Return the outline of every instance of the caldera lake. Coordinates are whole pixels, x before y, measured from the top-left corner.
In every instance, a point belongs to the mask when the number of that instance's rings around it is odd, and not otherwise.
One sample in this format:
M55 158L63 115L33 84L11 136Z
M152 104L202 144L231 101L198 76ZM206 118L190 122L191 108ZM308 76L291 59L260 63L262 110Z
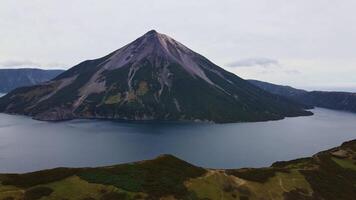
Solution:
M76 120L61 122L46 122L34 120L28 117L4 114L0 114L0 173L26 172L59 167L90 167L103 166L155 158L162 154L171 154L198 166L213 168L233 168L270 166L274 161L288 160L310 156L320 151L335 147L348 140L356 139L356 114L319 108L314 108L314 116L289 118L283 120L251 123L212 124L198 123L158 122L123 122L95 120Z

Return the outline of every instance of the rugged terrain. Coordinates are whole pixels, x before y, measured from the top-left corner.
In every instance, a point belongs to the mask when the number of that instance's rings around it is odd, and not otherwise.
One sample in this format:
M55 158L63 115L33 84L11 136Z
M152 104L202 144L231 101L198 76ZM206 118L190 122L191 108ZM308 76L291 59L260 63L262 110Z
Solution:
M47 81L51 80L64 71L65 70L47 70L28 68L24 68L22 69L0 69L0 93L7 93L14 89L19 87L35 85Z
M312 157L283 162L276 162L271 167L261 168L227 169L206 169L192 165L175 157L168 155L164 155L152 160L106 167L92 168L60 168L23 174L0 174L0 199L7 200L15 200L19 199L32 200L40 199L45 200L71 199L82 200L166 199L215 200L299 200L354 200L356 195L356 140L343 144L339 147L318 153Z
M140 120L179 120L225 122L254 121L275 120L290 116L312 115L311 112L303 110L303 106L294 103L282 97L268 93L256 87L235 75L217 66L207 59L166 35L158 33L153 30L148 32L138 39L106 56L98 59L85 61L75 66L49 82L31 87L19 88L0 99L0 112L28 115L40 120L66 120L76 118L94 118Z
M308 107L313 107L313 106L345 111L356 112L356 93L342 92L337 92L315 91L309 91L293 88L289 86L283 86L269 83L255 80L249 80L249 82L255 85L268 92L290 99L290 100Z

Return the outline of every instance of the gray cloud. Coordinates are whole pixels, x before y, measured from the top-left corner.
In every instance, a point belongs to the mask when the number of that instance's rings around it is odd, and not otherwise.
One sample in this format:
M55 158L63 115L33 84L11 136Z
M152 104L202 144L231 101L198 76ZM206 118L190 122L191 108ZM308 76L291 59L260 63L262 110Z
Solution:
M356 35L356 26L349 26L356 23L355 10L356 0L331 1L319 0L302 0L286 2L282 0L227 0L222 2L214 0L184 0L178 1L154 0L149 8L143 6L142 0L111 0L101 1L89 0L84 4L80 0L43 1L1 0L0 13L0 60L10 60L15 58L39 62L41 66L54 62L65 63L64 67L68 68L84 60L101 57L125 45L151 29L167 34L181 42L193 50L202 54L221 67L230 61L236 61L236 54L241 58L258 57L262 55L268 57L273 56L281 62L281 69L269 62L237 62L229 64L234 67L228 69L246 77L255 78L263 77L259 72L267 69L282 73L286 76L272 73L267 74L269 80L276 82L284 82L289 73L293 78L293 82L301 85L328 84L347 81L355 83L356 64L355 53ZM293 72L281 72L293 66L302 72L299 76L295 76ZM263 67L238 67L243 63L248 66L265 66ZM6 66L15 67L14 63L6 64ZM135 17L128 17L134 10ZM16 63L25 66L29 63Z
M298 70L292 69L290 70L285 70L283 71L284 73L292 75L296 74L300 74L302 73Z
M63 68L64 65L59 63L41 63L29 60L2 60L4 61L0 61L0 68L23 68L28 67L45 68Z
M244 59L233 62L229 64L226 65L229 67L262 67L279 66L279 64L278 60L276 60L268 58L247 58L249 59Z
M40 64L32 61L24 60L7 60L3 61L0 61L0 66L3 67L10 67L8 68L17 67L34 66L40 66Z

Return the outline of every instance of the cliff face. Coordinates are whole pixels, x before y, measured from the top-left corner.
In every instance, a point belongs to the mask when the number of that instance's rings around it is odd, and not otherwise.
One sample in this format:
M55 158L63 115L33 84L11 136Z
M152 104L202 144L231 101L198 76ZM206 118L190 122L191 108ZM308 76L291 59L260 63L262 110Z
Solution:
M303 107L288 100L264 91L256 87L235 75L224 70L207 59L166 35L153 31L149 31L141 37L108 55L98 59L85 61L70 69L49 82L30 87L20 88L0 99L0 112L15 113L29 115L41 120L63 120L77 118L93 118L143 120L178 120L226 122L277 120L289 116L311 115L311 113L303 110Z

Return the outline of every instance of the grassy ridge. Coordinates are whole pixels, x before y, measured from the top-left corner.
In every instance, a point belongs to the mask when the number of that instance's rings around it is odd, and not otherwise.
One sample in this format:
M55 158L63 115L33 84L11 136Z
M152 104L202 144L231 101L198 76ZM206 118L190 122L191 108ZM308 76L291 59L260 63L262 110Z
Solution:
M111 185L133 192L143 192L155 197L159 197L169 195L173 195L177 197L182 197L186 195L187 191L183 184L187 180L191 178L195 178L203 175L206 171L202 168L196 167L186 162L180 160L172 156L166 155L150 161L145 161L141 163L120 165L106 168L96 169L90 169L78 174L80 178L91 183L97 183L107 185Z
M276 162L270 168L251 169L253 168L221 170L199 168L172 156L168 155L161 156L153 160L98 168L80 168L76 169L66 168L59 168L24 174L6 174L0 175L0 200L34 200L38 199L45 200L69 199L90 200L115 200L152 199L172 200L176 199L197 200L219 199L232 200L238 199L243 200L258 200L262 199L285 200L353 200L356 195L356 140L345 143L339 147L319 153L310 158L305 158L284 162Z

